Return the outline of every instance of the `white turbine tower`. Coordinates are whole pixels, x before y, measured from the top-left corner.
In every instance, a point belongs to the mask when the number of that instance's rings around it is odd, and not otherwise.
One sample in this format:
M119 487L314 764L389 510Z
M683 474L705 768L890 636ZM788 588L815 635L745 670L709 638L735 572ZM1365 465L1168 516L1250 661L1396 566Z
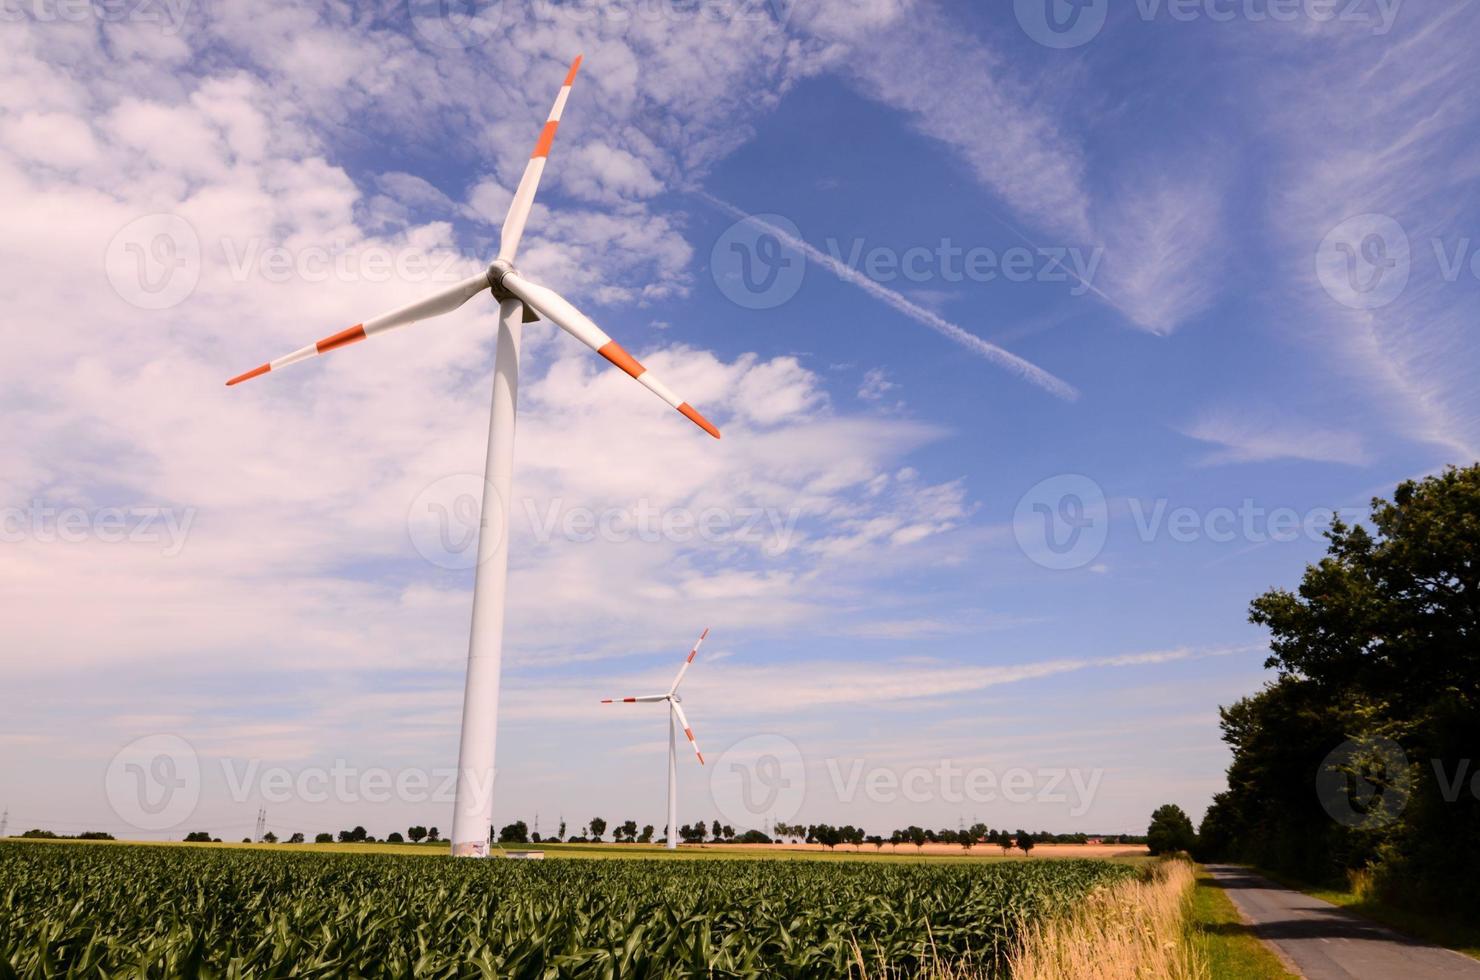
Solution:
M600 328L557 293L522 276L513 262L563 110L582 59L578 55L571 65L515 193L502 228L499 253L487 270L428 298L358 324L228 381L232 385L360 341L373 335L455 310L486 289L499 301L499 323L486 461L484 498L478 547L451 847L454 856L487 857L492 812L496 730L507 571L508 503L511 499L512 465L522 324L544 317L619 367L715 438L721 437L717 429L655 377Z
M623 703L648 703L667 702L669 710L668 794L666 848L672 850L676 849L678 832L676 787L677 773L676 750L676 727L681 726L688 740L696 753L700 764L704 765L704 759L695 739L692 729L681 707L681 698L677 692L683 678L708 632L707 627L691 649L675 677L667 693L663 694L602 700L602 704Z

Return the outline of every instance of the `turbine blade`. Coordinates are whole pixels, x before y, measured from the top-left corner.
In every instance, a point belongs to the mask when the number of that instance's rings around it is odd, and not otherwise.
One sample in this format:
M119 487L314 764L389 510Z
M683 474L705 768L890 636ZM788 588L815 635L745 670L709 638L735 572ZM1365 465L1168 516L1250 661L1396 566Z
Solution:
M694 660L699 648L703 641L707 636L708 630L707 626L691 649L687 657L681 666L672 683L669 694L672 694L676 692L689 666Z
M695 752L701 765L704 765L704 758L698 746L690 725L680 705L676 701L671 703L673 709L676 713L683 728L684 732Z
M602 699L601 704L624 703L645 703L660 702L668 699L668 694L662 694L658 695L654 695L635 697L629 697L610 699Z
M486 274L479 274L424 299L368 320L273 361L268 362L228 381L226 385L231 386L291 364L347 346L379 333L456 310L478 293L490 287Z
M682 400L594 323L571 304L552 290L532 282L515 272L508 272L501 284L544 318L556 324L627 373L716 439L721 438L719 430L687 403Z
M513 263L558 126L560 118L583 57L578 54L570 67L517 188L502 228L498 259Z

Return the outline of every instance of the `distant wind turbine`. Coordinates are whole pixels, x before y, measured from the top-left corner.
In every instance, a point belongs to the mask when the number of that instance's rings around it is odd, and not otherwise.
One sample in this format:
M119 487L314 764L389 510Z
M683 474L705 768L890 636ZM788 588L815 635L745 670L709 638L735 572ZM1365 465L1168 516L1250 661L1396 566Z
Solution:
M498 255L485 271L428 298L361 323L229 380L230 386L366 339L370 336L453 311L487 289L499 303L499 327L486 460L485 489L480 529L451 846L454 856L487 857L491 825L496 734L506 587L508 527L522 324L544 317L616 365L716 439L721 432L559 294L522 276L513 263L558 124L582 59L578 55L571 65L515 193L503 225Z
M693 646L675 677L667 693L663 694L602 700L602 704L623 703L650 703L667 702L669 710L668 795L666 847L671 850L676 849L678 832L676 786L677 774L676 751L676 727L681 726L699 761L703 765L704 759L695 739L692 729L682 709L678 688L708 632L707 627Z

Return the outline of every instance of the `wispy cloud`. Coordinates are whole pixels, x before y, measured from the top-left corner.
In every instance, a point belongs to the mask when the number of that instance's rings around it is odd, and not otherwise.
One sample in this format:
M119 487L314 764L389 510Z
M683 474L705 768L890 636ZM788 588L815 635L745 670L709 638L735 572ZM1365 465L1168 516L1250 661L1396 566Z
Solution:
M1246 412L1226 411L1211 413L1178 430L1185 436L1220 447L1202 457L1202 465L1215 465L1266 462L1276 460L1302 460L1363 466L1372 460L1361 436L1356 432L1313 426L1298 420L1270 417L1251 410Z

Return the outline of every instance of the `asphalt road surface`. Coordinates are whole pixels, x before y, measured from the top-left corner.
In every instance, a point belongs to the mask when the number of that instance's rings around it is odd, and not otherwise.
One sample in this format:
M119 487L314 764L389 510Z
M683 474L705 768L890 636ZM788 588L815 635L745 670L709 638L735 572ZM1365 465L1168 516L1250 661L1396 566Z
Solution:
M1480 980L1480 962L1380 926L1324 901L1279 886L1240 867L1209 864L1208 869L1253 927L1256 935L1273 945L1288 963L1309 980Z

